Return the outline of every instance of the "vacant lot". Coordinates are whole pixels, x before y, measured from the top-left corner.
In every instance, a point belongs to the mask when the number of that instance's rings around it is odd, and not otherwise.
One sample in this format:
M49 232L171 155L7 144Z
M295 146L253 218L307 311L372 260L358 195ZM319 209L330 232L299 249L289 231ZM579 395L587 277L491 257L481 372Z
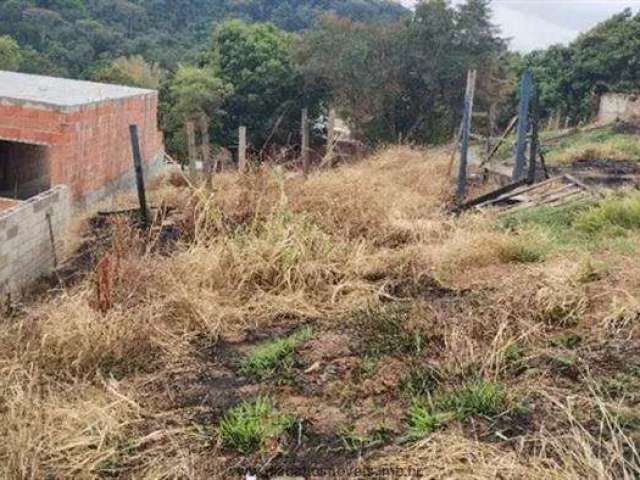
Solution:
M444 210L450 198L446 151L393 147L356 164L301 179L267 167L243 176L229 173L217 178L214 192L190 190L175 178L158 187L153 195L172 206L173 236L157 229L143 235L124 218L90 222L79 239L84 268L74 280L5 310L0 329L0 476L4 478L242 478L247 471L266 479L283 473L332 478L418 478L418 470L427 478L633 478L640 475L640 268L640 195L613 195L598 204L579 204L498 218L490 212L453 217Z

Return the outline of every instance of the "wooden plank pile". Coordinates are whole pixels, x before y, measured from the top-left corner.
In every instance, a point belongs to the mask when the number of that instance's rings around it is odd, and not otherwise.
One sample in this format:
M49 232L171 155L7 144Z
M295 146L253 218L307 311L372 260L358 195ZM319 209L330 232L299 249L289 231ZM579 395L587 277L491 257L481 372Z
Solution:
M598 193L577 179L569 175L562 175L531 185L523 182L513 184L508 188L504 188L500 191L496 191L491 194L468 203L461 209L495 207L501 212L510 212L542 206L560 206L571 202L598 197Z

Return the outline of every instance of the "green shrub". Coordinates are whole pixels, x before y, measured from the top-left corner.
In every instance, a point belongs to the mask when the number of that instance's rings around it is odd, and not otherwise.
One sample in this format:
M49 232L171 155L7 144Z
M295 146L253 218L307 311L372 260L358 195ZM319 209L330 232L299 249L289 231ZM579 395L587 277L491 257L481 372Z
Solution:
M550 233L557 235L561 235L569 229L577 217L591 206L591 202L579 201L556 207L548 207L542 206L537 208L525 209L512 213L501 218L498 223L499 228L508 230L518 228L533 226L541 227Z
M266 342L258 346L246 357L242 360L240 370L243 375L260 380L263 380L272 376L279 370L285 368L292 363L292 356L298 346L307 340L312 337L312 331L310 327L306 327L286 337Z
M280 414L275 410L271 401L268 397L258 397L255 401L242 403L228 411L220 423L218 429L219 438L224 446L235 449L241 453L248 454L260 449L268 439L276 438L293 425L294 421L292 417L284 416Z
M640 195L636 194L630 196L621 198L617 197L612 197L604 200L600 204L589 209L581 214L575 219L574 224L575 228L580 231L591 234L604 233L614 236L623 235L626 230L636 229L640 228Z

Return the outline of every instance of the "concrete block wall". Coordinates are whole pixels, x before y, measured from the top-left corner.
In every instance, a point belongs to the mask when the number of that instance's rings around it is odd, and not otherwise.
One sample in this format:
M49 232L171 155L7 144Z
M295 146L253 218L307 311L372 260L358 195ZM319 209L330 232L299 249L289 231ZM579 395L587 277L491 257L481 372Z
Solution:
M600 106L598 116L598 122L604 124L620 120L625 121L637 120L640 119L640 94L632 94L606 93L601 96L600 101Z
M60 259L63 239L72 213L72 199L70 189L65 186L57 186L52 189L19 203L11 209L0 211L0 294L14 293L41 277L54 271L54 258ZM48 218L50 218L55 245L52 244Z

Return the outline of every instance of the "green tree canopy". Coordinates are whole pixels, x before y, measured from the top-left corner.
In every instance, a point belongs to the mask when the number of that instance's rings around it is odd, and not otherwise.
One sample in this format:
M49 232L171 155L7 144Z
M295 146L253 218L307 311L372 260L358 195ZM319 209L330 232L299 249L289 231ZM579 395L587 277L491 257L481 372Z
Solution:
M406 139L423 142L439 142L448 139L459 122L467 69L474 67L479 69L481 82L485 88L479 90L478 104L497 101L488 94L505 73L497 67L499 60L506 52L506 44L499 36L498 30L491 24L488 0L468 0L457 7L444 0L428 0L418 4L413 18L395 24L377 25L365 24L330 16L324 18L317 28L307 33L298 57L307 81L311 83L323 82L329 86L335 105L351 122L354 129L370 142L391 141Z
M573 123L589 120L596 110L598 96L606 91L627 92L640 90L640 14L635 15L628 9L603 22L591 30L581 35L569 46L554 46L548 49L534 52L524 57L520 69L528 67L532 69L541 95L541 103L545 116L557 113L568 116Z
M0 70L18 70L21 64L22 56L17 42L12 38L8 36L0 36Z
M155 89L159 88L164 75L163 70L156 64L151 64L145 61L143 57L139 55L128 57L120 57L111 62L107 65L98 68L92 77L95 81L125 85L135 86L144 88Z
M300 111L303 106L314 109L313 98L306 94L302 78L297 71L292 56L293 35L283 31L271 24L249 24L234 20L224 23L214 30L211 39L211 46L206 56L206 63L216 71L223 82L233 85L233 93L226 98L222 107L225 113L221 129L217 131L218 140L229 145L237 141L237 128L242 125L247 126L253 147L261 148L266 139L277 137L279 132L290 132L292 126L299 121Z

